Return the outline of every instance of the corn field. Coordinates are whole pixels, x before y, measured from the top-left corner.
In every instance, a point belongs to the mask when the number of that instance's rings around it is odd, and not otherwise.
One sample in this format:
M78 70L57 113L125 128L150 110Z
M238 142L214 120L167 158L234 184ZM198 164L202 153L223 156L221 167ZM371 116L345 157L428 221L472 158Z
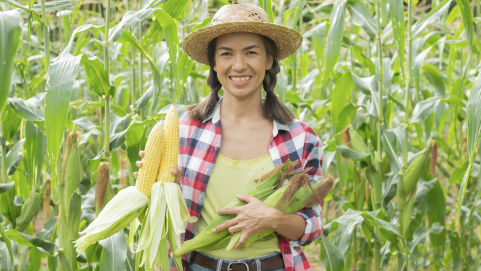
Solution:
M270 22L291 27L302 33L304 40L297 53L282 61L275 92L297 117L315 129L323 144L323 172L335 177L334 189L326 198L323 210L324 229L322 238L303 248L314 270L481 270L481 145L477 144L481 129L481 0L284 0L238 0L233 3L251 2L260 6L267 12ZM135 185L134 173L152 127L164 118L171 103L182 113L184 106L201 102L211 91L206 82L210 67L191 60L181 49L182 40L189 33L210 23L214 14L221 6L231 4L228 0L101 0L64 0L52 1L0 0L0 140L1 150L0 215L0 270L139 270L140 257L129 249L127 236L129 228L94 244L78 257L73 242L122 188Z

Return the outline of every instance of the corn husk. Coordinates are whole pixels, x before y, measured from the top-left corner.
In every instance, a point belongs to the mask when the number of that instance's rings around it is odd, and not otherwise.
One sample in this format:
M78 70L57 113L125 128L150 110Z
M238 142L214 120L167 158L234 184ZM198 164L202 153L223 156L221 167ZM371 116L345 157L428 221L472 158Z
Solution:
M169 182L155 182L152 188L150 209L142 224L142 230L138 245L138 251L144 251L141 266L145 264L147 269L152 269L153 265L156 260L165 263L165 258L167 250L162 249L165 245L167 233L171 232L172 239L169 239L171 244L177 247L181 247L180 236L185 230L184 225L185 221L192 223L198 220L196 217L191 217L186 206L186 204L178 184ZM166 227L170 223L171 227Z
M208 247L210 247L230 235L229 231L227 229L217 233L213 233L212 230L226 221L235 217L237 215L231 214L227 215L216 215L204 231L197 235L192 239L185 242L182 245L178 250L174 252L174 256L180 256L194 250L201 251ZM248 194L263 201L269 197L275 190L281 177L285 172L291 162L289 160L283 165L282 170L278 171L273 175L267 179L253 185L241 194ZM225 207L239 207L247 204L246 202L240 201L238 199L234 199Z
M82 254L90 245L98 241L106 238L118 232L127 226L144 211L149 201L148 197L134 187L129 187L120 191L105 207L98 216L85 230L79 233L85 235L76 240L75 245L79 250L78 255Z
M290 214L296 213L306 207L306 202L319 203L321 202L332 188L334 181L333 177L329 177L307 186L299 187L299 184L305 183L304 176L297 174L292 181L277 190L263 202L270 207L281 210L285 213ZM244 243L242 247L247 247L256 241L269 235L276 231L272 229L267 229L259 233L249 236ZM241 232L235 232L226 248L227 252L234 248L239 241L241 236ZM291 195L293 190L297 191L292 197ZM282 202L284 204L278 204Z

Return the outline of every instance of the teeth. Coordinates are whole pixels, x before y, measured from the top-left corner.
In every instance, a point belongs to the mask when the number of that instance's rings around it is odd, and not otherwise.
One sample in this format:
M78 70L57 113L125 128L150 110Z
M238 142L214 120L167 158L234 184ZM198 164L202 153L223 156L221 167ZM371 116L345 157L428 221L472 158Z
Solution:
M244 82L250 79L252 77L248 76L250 77L230 77L231 80L235 82Z

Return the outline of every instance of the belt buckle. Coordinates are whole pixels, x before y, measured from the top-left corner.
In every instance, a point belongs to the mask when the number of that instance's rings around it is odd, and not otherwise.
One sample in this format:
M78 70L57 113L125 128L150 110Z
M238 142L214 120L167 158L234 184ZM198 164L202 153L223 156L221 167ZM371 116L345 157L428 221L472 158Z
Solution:
M227 271L232 271L232 269L230 268L232 264L243 264L245 265L247 269L246 271L250 271L249 266L247 263L243 262L233 262L229 263L227 267Z

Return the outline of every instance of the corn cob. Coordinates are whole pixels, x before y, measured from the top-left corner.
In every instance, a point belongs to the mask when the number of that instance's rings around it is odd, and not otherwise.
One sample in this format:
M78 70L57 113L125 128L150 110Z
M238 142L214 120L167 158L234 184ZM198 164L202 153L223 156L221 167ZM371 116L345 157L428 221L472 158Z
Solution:
M143 251L140 266L145 266L146 270L153 270L153 264L156 262L165 269L168 265L168 253L165 236L168 235L171 249L174 251L181 246L180 238L180 234L185 231L184 225L187 220L191 223L197 221L197 217L191 217L186 207L186 204L179 186L175 181L175 175L171 174L172 169L176 167L178 159L179 131L178 113L175 107L171 106L165 118L164 125L164 132L163 149L160 160L161 162L156 175L156 181L152 187L152 194L149 211L142 223L142 229L137 247L137 251ZM182 263L180 257L176 256L174 259L178 270L182 270Z
M310 205L309 207L317 203L321 203L332 188L334 183L334 178L330 175L322 181L319 181L308 186L299 187L299 185L305 182L304 174L298 174L289 183L272 193L264 202L268 206L273 208L280 209L281 205L287 206L281 210L285 213L290 214L296 213L306 207L306 203ZM248 237L242 247L247 247L259 239L267 236L273 233L274 229L267 229L259 233L255 234ZM230 242L226 249L228 251L235 247L241 236L241 232L236 232L231 238ZM286 204L278 204L286 198L287 198ZM293 190L296 190L295 194L292 197Z
M175 175L171 174L171 170L177 166L178 159L179 137L179 126L178 115L177 111L174 106L171 106L165 118L165 136L164 149L162 153L162 162L159 169L157 177L157 181L168 182L175 182Z
M213 233L212 229L228 220L232 219L237 215L233 214L230 214L228 215L216 215L204 231L194 237L194 238L183 243L181 248L173 253L174 256L180 256L194 250L204 250L220 241L231 234L227 229L217 233ZM277 185L281 181L280 179L283 174L288 168L288 164L292 163L288 160L283 166L282 170L277 172L269 178L264 181L253 185L243 192L242 194L248 194L263 201L269 197L269 195L273 193ZM247 204L246 202L240 201L237 199L233 199L227 206L239 207Z
M95 197L96 209L96 214L98 215L105 205L113 198L115 194L111 186L110 181L110 166L109 162L101 162L98 169L96 179Z
M438 149L437 142L434 140L433 139L430 143L431 147L431 163L430 170L432 175L434 176L435 172L435 168L437 163Z
M143 214L148 203L151 193L152 187L155 182L160 163L160 155L162 151L163 133L163 124L160 120L153 128L147 140L145 154L143 161L144 165L139 171L139 177L135 187L128 187L122 190L113 198L107 204L97 217L81 234L86 234L74 242L79 250L78 256L92 244L113 235L127 226L136 218Z
M413 192L424 170L428 164L429 156L431 148L431 145L427 145L429 146L421 152L415 157L413 158L411 163L407 169L404 175L404 196L406 197Z
M50 178L48 178L45 182L45 188L43 202L43 212L44 216L47 216L49 210L51 194L51 189Z
M145 156L142 160L143 165L139 171L139 176L135 186L137 190L143 193L148 197L152 196L151 195L152 186L155 182L161 160L161 154L163 155L165 139L164 125L160 120L153 128L146 144Z

